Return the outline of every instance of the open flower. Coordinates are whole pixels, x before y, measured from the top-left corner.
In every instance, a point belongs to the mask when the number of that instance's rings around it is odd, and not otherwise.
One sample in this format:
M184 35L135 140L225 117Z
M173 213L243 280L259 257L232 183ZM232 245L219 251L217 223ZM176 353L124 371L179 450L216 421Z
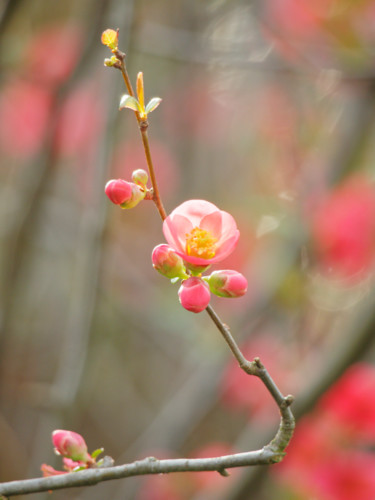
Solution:
M232 216L228 213L219 209L212 203L202 200L190 200L183 203L173 210L163 223L163 233L169 245L175 249L176 253L182 257L185 261L195 266L206 266L221 261L233 251L237 243L240 234L237 228L236 223Z

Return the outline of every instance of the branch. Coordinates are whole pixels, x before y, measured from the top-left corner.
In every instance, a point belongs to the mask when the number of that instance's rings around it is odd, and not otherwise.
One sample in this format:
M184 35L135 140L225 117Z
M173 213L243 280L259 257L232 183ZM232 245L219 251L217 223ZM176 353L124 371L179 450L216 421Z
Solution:
M210 305L205 309L215 324L237 360L241 369L250 375L254 375L260 378L279 408L281 416L280 426L276 435L269 445L275 452L282 453L288 445L293 435L295 424L295 419L289 407L293 403L294 399L290 394L285 398L258 357L251 362L246 359L235 341L228 327L224 324Z
M159 460L153 457L149 457L139 461L124 465L85 470L51 477L14 481L0 484L0 495L7 497L25 494L69 488L73 487L92 486L104 481L151 474L157 474L179 472L216 471L222 475L227 476L226 469L243 466L266 465L279 462L285 454L275 452L269 444L260 450L249 452L210 458L189 459L187 458Z

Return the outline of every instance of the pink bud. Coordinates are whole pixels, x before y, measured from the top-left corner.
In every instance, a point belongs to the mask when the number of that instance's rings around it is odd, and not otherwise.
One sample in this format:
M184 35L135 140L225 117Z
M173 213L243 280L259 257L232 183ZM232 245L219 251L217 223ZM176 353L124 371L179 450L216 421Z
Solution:
M236 271L232 270L218 270L220 271L215 271L206 279L209 285L211 292L221 297L232 298L243 296L247 291L248 283L246 278L240 273Z
M189 311L196 313L203 311L208 305L210 301L210 293L208 285L201 279L197 277L191 277L186 280L182 282L181 286L178 292L180 302L183 307Z
M87 451L87 446L82 436L72 431L62 430L55 430L52 434L52 441L55 448L56 453L61 455L74 461L88 462L92 460L90 456Z
M105 187L105 192L109 199L115 204L120 205L128 201L132 198L132 184L122 179L118 179L116 180L112 180L108 181Z
M170 279L179 278L183 279L188 278L183 260L171 247L165 244L160 244L153 249L152 256L152 263L154 268L160 273Z

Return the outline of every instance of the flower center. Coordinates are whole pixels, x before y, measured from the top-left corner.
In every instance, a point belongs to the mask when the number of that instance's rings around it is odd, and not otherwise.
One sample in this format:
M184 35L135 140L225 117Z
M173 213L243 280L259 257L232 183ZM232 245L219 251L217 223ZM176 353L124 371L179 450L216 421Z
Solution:
M210 259L215 256L216 246L218 239L213 236L210 232L204 229L198 227L194 227L190 232L191 233L186 233L186 251L187 255L201 258L206 259Z

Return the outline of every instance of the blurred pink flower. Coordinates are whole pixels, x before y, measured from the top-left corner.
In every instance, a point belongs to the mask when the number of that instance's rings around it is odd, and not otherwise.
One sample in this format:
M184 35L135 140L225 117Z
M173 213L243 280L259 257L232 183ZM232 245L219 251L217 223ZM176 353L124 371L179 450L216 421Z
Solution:
M221 261L233 251L237 243L239 237L239 233L234 219L230 214L217 208L214 204L203 200L190 200L183 203L173 210L163 223L163 229L164 235L169 245L175 249L177 253L187 262L196 266L206 266Z
M365 363L359 363L350 367L342 376L324 395L321 399L319 404L319 408L329 415L335 421L335 425L339 425L343 432L347 433L352 439L375 442L375 367Z
M375 456L370 452L364 451L363 446L374 442L374 410L375 370L373 366L362 363L350 367L338 381L326 393L318 404L315 412L306 416L298 422L294 436L288 448L285 459L273 469L274 477L285 484L304 500L315 498L322 500L373 500L375 496Z
M9 156L24 159L32 156L37 153L42 144L43 139L47 130L47 126L51 111L52 102L53 102L51 93L43 87L28 82L20 80L11 80L1 89L0 100L0 149Z
M63 83L72 73L77 63L82 46L82 30L77 26L64 24L66 25L49 25L45 28L37 32L33 39L28 42L25 57L24 67L32 79L44 84L53 85L57 85Z
M196 277L191 277L183 281L178 292L179 299L182 306L186 309L191 312L198 313L203 311L208 306L211 297L208 285L201 279Z
M349 179L330 193L320 204L313 215L312 226L312 238L318 261L323 270L334 277L351 278L362 275L374 264L375 238L375 188L364 178L358 177Z
M103 126L104 118L102 102L98 93L98 89L95 82L85 80L73 89L67 96L63 103L59 116L55 141L55 146L58 154L64 157L68 157L77 156L80 161L89 157L97 146Z

